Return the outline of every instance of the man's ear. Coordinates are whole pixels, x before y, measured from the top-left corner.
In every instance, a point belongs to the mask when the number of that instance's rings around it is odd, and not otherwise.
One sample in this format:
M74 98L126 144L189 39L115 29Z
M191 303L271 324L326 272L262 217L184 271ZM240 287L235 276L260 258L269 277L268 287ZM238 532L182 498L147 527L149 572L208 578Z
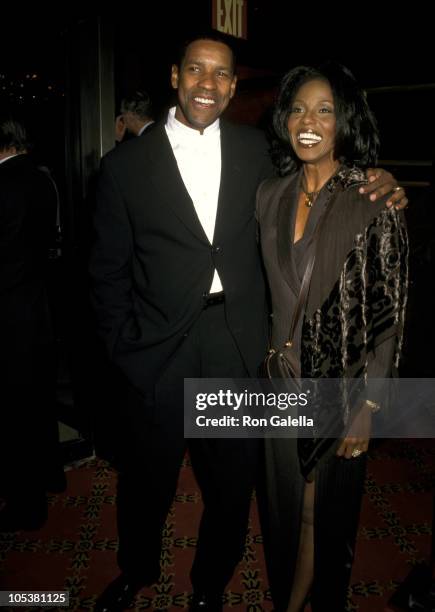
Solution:
M234 75L230 88L230 99L233 98L234 95L236 90L237 81L237 77L238 76Z
M178 88L178 66L174 64L172 65L171 74L171 84L174 90Z

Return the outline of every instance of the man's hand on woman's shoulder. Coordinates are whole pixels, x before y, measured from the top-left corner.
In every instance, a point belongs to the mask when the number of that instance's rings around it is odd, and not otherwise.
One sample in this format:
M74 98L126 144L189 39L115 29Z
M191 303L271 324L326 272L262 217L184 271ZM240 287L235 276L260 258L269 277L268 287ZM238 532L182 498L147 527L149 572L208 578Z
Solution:
M369 183L359 188L359 193L364 194L368 194L371 201L375 201L379 198L387 194L391 193L385 205L389 208L393 206L398 210L404 209L408 204L408 200L404 189L398 185L397 181L391 173L381 168L368 168L366 173Z

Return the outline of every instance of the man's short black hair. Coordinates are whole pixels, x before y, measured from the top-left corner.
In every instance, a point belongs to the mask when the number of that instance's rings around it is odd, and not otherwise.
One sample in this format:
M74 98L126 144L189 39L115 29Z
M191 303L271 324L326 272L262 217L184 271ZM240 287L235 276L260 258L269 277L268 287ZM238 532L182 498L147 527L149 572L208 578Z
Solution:
M236 56L235 51L228 37L215 30L206 30L192 35L182 41L178 48L176 60L176 64L180 69L186 55L188 46L196 41L205 40L222 43L229 48L232 58L232 70L234 74L236 71Z

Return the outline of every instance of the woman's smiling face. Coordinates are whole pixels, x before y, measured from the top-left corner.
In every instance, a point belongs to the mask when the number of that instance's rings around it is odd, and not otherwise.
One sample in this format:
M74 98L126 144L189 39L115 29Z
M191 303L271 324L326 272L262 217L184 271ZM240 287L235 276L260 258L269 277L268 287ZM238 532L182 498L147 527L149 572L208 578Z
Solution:
M336 120L333 95L329 84L326 80L316 79L304 83L298 90L293 101L287 123L291 145L300 160L307 163L319 163L327 161L334 162L334 153L336 137Z

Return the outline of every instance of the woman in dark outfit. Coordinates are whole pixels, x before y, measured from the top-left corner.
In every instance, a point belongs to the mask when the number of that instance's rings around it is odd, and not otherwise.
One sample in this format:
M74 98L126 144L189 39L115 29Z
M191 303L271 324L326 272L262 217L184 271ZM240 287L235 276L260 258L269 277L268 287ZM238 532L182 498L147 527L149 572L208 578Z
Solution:
M273 314L272 347L279 350L286 342L312 243L313 231L324 213L315 247L316 257L304 312L297 325L293 346L299 358L303 378L388 378L397 366L401 348L407 285L407 236L402 212L385 207L386 196L373 203L358 192L366 182L364 169L376 163L379 140L375 121L363 94L348 69L330 62L319 69L300 67L291 70L283 79L274 116L276 134L275 161L282 178L268 179L259 187L257 199L257 214L260 226L261 246L271 292ZM380 407L370 397L351 417L338 408L336 417L346 426L342 440L302 440L286 439L266 440L265 490L260 495L267 567L276 611L300 612L309 594L313 612L345 609L347 587L350 579L365 473L372 413Z

